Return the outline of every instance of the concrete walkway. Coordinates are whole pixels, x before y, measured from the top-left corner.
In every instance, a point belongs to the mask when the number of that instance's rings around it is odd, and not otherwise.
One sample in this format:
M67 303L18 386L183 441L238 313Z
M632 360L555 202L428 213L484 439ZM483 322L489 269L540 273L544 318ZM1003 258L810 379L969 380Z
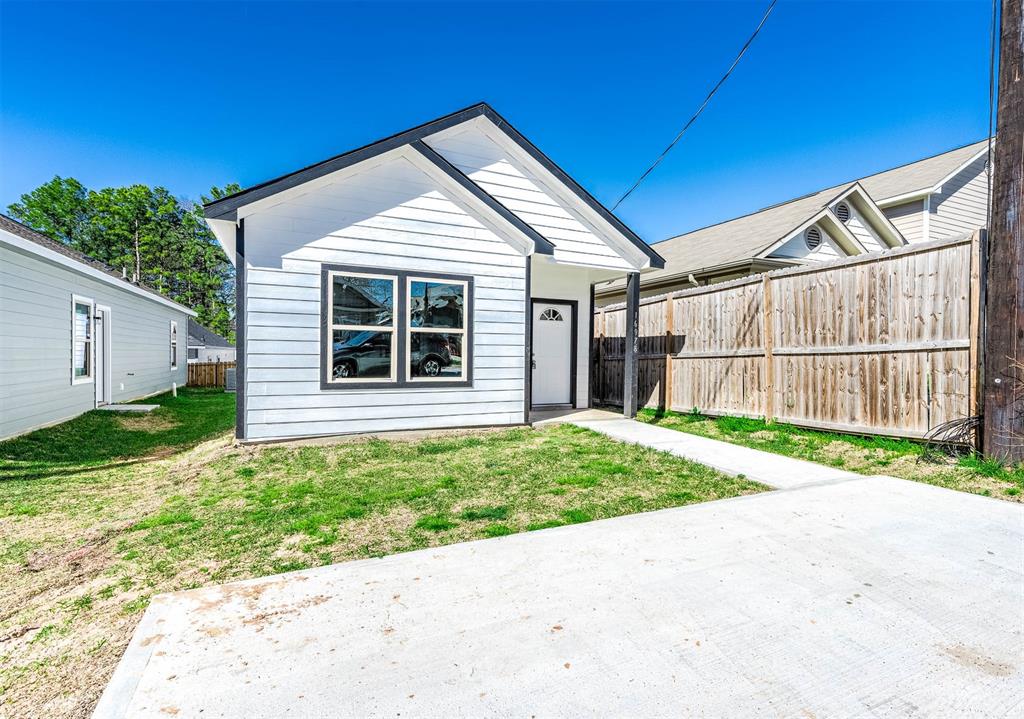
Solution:
M685 433L624 418L578 419L571 417L567 419L572 424L599 432L620 441L641 445L662 451L706 465L732 476L741 475L775 488L789 488L826 481L857 478L861 475L809 462Z

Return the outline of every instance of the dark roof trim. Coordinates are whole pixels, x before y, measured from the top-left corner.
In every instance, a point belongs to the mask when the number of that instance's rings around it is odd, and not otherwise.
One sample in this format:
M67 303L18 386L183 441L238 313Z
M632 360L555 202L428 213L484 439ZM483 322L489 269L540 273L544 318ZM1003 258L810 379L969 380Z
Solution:
M554 254L554 245L533 228L479 186L441 155L427 145L421 140L417 140L411 143L412 147L426 159L499 215L521 233L525 235L534 243L535 251L541 254L550 255Z
M664 259L637 235L486 103L479 103L445 116L288 174L214 201L203 206L207 219L237 220L237 208L374 157L402 146L410 144L480 116L486 117L504 132L521 148L566 186L581 200L648 257L651 267L659 269L664 267Z
M484 114L487 105L480 103L410 129L274 179L267 181L204 205L205 216L210 219L236 220L238 208L320 177L337 171L436 133Z
M652 268L659 269L664 268L665 262L664 258L605 207L554 162L515 129L512 125L489 106L484 103L484 115L507 134L511 139L560 181L567 186L586 204L625 237L648 257Z

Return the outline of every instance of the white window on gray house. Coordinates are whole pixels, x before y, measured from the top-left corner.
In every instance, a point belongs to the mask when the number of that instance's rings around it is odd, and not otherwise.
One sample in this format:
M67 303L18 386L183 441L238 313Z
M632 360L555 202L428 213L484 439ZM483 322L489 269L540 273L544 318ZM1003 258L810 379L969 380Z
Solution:
M171 371L177 369L178 363L178 350L177 321L170 321L169 344L170 367Z
M408 359L409 381L460 380L465 378L464 348L468 345L465 313L466 299L468 295L468 282L453 279L408 277L408 293L407 344L409 348Z
M73 296L72 309L72 384L91 382L93 378L93 318L94 302L89 299Z
M397 361L395 300L397 296L397 276L355 273L329 272L328 292L330 356L328 360L329 374L327 381L333 383L351 383L355 381L397 382Z
M199 348L187 348L187 359L198 359L199 355Z

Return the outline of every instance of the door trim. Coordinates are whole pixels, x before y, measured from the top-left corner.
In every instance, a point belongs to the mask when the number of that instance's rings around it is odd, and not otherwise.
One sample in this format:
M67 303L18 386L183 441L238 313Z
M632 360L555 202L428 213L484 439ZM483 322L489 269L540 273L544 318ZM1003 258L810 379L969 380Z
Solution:
M95 397L94 401L97 407L101 403L112 404L112 389L111 385L112 377L111 363L112 355L112 312L110 306L95 304L94 312L103 312L103 326L102 337L96 336L96 352L98 352L101 344L104 351L104 361L102 382L103 386L103 398Z
M533 361L533 335L532 319L534 310L534 304L538 303L562 305L571 307L571 325L570 370L570 399L569 406L575 409L577 402L578 336L578 310L579 304L578 300L531 297L530 309L531 333L530 339L531 353L528 369L532 379ZM554 404L538 405L533 402L531 380L530 393L530 405L532 409L565 407L561 404Z

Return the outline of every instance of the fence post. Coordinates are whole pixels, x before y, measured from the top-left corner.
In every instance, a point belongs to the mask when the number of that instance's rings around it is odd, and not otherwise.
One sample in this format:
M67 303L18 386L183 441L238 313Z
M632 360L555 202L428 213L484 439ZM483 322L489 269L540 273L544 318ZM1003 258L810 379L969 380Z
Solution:
M602 308L595 324L598 325L597 332L597 371L595 372L596 382L595 394L596 404L604 404L605 398L604 378L605 374L604 365L604 346L605 324L605 310Z
M980 343L981 308L981 234L982 230L977 230L971 237L970 256L969 325L969 377L968 400L968 416L977 416L980 398L981 376Z
M765 392L764 405L765 421L769 424L774 421L774 363L773 358L774 338L773 301L771 289L771 277L766 273L762 278L763 338L765 370Z
M674 352L673 338L674 318L674 300L670 293L665 299L665 334L666 350L664 388L664 410L672 410L673 380L673 362L672 360Z

